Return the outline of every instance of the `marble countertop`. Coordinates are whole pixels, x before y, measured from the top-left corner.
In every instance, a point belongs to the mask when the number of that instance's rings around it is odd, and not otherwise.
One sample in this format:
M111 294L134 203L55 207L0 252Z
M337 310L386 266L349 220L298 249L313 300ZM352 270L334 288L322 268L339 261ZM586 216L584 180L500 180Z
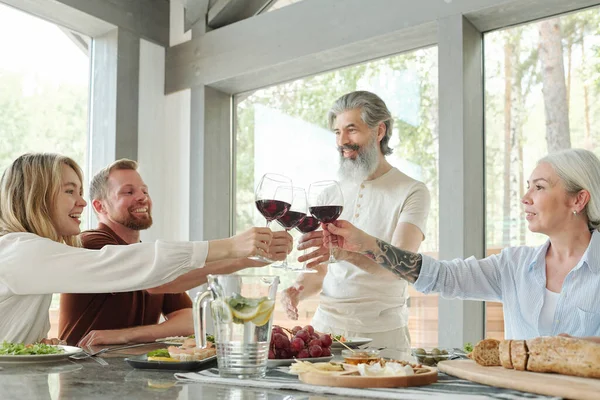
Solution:
M184 383L177 381L172 371L137 370L131 367L124 360L126 356L146 353L157 346L126 350L119 353L109 353L102 356L103 364L93 359L64 361L30 364L0 364L0 400L23 399L57 400L70 399L180 399L267 400L283 399L290 400L306 400L315 398L313 394L291 391L256 390L239 387L212 385L197 383ZM325 396L318 399L343 399L338 396Z
M176 379L172 371L147 370L135 369L125 362L125 358L146 353L165 345L153 344L152 345L107 353L101 356L77 361L69 359L55 362L16 364L0 363L0 399L5 400L21 399L50 400L79 399L145 399L194 400L198 399L235 400L342 400L353 400L358 398L319 393L310 393L299 391L243 387L244 381L240 381L240 386L226 386L222 384L198 382L183 382ZM483 385L440 374L436 384L419 388L398 389L387 398L402 399L426 398L463 399L503 398L508 399L550 399L547 397ZM373 397L372 393L360 398Z

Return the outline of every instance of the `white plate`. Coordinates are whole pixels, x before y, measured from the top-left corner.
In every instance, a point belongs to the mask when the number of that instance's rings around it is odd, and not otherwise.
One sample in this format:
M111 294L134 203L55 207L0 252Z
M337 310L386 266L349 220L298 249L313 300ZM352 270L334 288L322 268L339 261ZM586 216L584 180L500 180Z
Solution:
M354 337L350 338L346 338L346 341L342 343L351 348L355 348L362 345L370 343L374 339L368 338L357 337ZM329 347L332 349L341 349L345 348L342 344L334 340L333 339L332 345Z
M62 348L64 351L63 353L55 354L27 355L0 355L0 363L36 363L43 362L56 361L66 359L70 356L82 352L82 348L70 346L61 345L53 346L54 347Z
M295 362L295 358L291 359L269 359L267 363L267 368L272 368L280 366L288 366ZM297 359L301 361L318 362L326 362L331 360L334 356L325 356L327 357L307 358Z

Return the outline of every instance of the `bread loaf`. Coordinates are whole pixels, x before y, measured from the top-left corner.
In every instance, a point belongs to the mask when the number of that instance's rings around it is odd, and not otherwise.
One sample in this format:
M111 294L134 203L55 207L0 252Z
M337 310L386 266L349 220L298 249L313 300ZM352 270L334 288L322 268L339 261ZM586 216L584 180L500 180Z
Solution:
M513 369L513 366L511 356L511 340L504 340L500 342L499 347L499 352L500 362L503 367L509 369Z
M537 372L552 372L569 375L592 378L600 378L600 344L586 340L555 336L557 337L540 337L526 341L529 352L529 357L527 363L527 370Z
M514 369L522 371L526 370L527 364L528 355L526 343L524 340L513 340L510 345L511 359L512 364Z
M499 341L495 339L486 339L477 343L477 345L473 348L472 357L477 363L483 366L500 366L499 347Z

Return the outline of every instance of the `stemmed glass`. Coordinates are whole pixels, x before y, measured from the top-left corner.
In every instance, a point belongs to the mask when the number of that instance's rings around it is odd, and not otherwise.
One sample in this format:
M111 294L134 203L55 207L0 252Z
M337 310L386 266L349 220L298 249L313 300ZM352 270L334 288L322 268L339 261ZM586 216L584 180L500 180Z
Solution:
M276 220L284 227L286 232L298 226L305 218L308 211L307 199L305 189L296 187L291 188L286 186L287 187L280 187L277 192L290 190L293 192L291 205L286 213ZM278 265L273 265L273 267L289 269L294 269L288 266L287 257L287 253L284 261Z
M269 227L270 222L283 216L288 210L291 205L293 198L292 182L290 178L278 174L266 173L261 179L255 193L255 203L258 210L266 219L266 227ZM248 257L253 260L257 260L262 262L271 263L275 261L259 255ZM290 190L283 190L288 187Z
M312 183L309 187L308 196L309 210L312 215L320 222L325 224L333 222L340 216L343 210L343 195L340 187L337 181L330 180ZM336 263L337 261L333 254L333 245L330 248L330 255L328 263Z
M314 216L310 215L306 215L306 216L300 223L296 228L299 231L304 234L311 232L319 228L319 222ZM315 273L319 272L315 269L309 268L306 267L306 261L301 268L294 268L293 271L307 273ZM304 249L304 254L308 253Z

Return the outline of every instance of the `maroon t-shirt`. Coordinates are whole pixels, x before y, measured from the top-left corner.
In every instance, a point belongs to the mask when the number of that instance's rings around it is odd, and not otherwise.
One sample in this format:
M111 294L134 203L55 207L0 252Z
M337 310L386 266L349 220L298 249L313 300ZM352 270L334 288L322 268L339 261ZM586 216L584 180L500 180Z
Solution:
M138 326L158 324L161 314L168 314L178 310L192 307L192 301L186 293L172 294L150 294L144 290L131 292L91 294L61 294L60 298L59 321L59 338L66 341L70 345L75 345L88 333L93 330L108 330L129 328ZM100 222L98 229L83 232L81 236L84 247L90 249L100 249L106 245L128 245L118 235L107 226Z

